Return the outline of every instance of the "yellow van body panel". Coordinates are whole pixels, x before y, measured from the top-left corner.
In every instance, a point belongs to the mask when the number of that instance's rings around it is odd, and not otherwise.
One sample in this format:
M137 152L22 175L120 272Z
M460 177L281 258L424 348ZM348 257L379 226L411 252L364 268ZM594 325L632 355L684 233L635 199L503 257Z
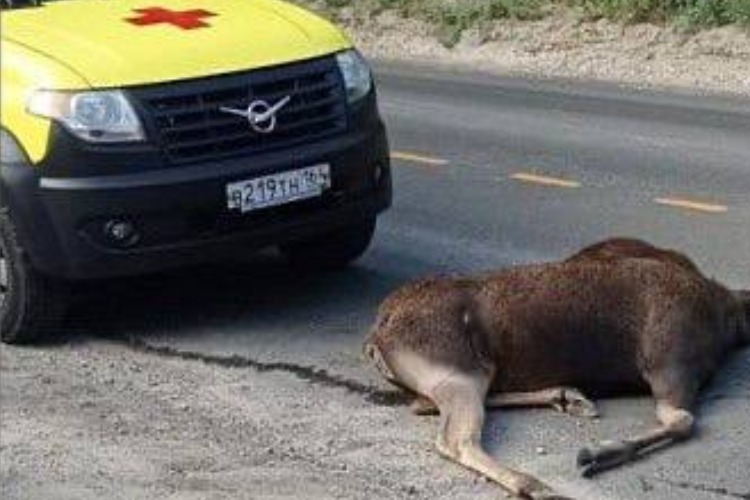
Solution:
M26 108L28 100L35 89L44 88L86 89L89 85L80 76L65 66L49 60L49 58L27 47L5 40L0 40L0 53L2 68L0 72L0 124L11 132L25 150L32 162L39 162L47 151L50 123L48 119L35 116L27 112Z
M2 124L17 136L34 162L42 159L46 148L49 125L46 120L30 116L25 111L28 96L36 89L115 88L203 77L284 64L337 52L353 46L347 36L328 22L296 6L275 0L65 0L45 3L42 7L1 11L2 53Z
M313 15L279 2L263 0L67 0L47 3L42 7L3 12L3 38L24 44L72 67L94 87L117 87L192 78L281 64L322 55L349 47L351 42L337 29ZM196 18L207 26L185 29L165 21L142 25L134 24L127 20L148 19L147 10L156 5L170 12L167 17L189 16L190 11L204 11L212 16Z

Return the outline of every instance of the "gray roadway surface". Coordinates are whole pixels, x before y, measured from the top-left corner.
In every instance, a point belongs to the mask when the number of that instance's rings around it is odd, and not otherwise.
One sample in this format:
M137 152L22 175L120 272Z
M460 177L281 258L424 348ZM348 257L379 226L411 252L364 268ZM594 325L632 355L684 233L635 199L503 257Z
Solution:
M378 63L377 68L382 107L394 151L441 161L394 159L395 206L383 217L371 251L352 270L328 276L295 276L273 255L262 255L245 261L114 284L120 290L98 304L97 327L116 335L132 336L172 357L204 358L210 363L237 365L280 384L273 405L290 408L278 418L300 418L296 397L328 402L310 409L318 440L368 432L369 443L342 455L347 472L318 470L322 489L310 490L313 497L333 496L336 483L358 479L373 485L383 481L382 497L421 495L427 498L496 498L499 490L438 457L431 447L436 419L415 417L381 390L389 389L360 360L360 344L380 300L397 285L421 275L445 272L470 272L525 262L560 258L591 242L614 235L636 236L688 252L709 273L734 287L750 286L750 101L619 89L611 86L565 82L538 82ZM650 401L645 398L601 402L604 416L600 422L581 422L543 410L491 413L484 440L492 453L504 462L533 472L578 499L693 499L750 498L750 351L736 355L705 395L700 412L700 438L591 481L578 477L573 460L579 445L644 429L653 422ZM683 198L727 208L725 212L711 213L656 204L656 198ZM522 182L510 177L522 171L577 182L579 187L565 188ZM314 449L315 444L299 434L296 447ZM373 431L368 415L377 415L384 427ZM299 484L298 493L303 499L306 486ZM351 425L346 425L346 412L352 412Z

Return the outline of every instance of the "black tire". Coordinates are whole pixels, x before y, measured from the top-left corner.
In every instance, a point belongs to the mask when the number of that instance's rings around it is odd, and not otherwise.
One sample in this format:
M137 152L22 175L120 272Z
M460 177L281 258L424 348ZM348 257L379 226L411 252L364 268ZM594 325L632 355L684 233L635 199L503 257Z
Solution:
M59 326L65 309L66 296L62 282L41 275L31 265L18 240L13 223L5 208L0 208L0 340L8 344L27 343L47 336Z
M309 239L292 242L281 246L281 251L293 267L302 270L333 270L343 268L363 255L371 243L376 227L376 218L372 217L352 225Z

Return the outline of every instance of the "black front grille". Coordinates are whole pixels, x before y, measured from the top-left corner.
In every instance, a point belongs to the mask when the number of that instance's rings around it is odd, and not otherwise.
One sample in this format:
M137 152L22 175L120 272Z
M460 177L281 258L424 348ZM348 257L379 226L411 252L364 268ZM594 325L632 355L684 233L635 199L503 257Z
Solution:
M342 132L347 128L346 99L343 84L334 58L329 57L305 62L248 72L138 88L131 91L145 112L161 148L171 163L181 163L268 151L313 141ZM274 131L267 134L255 132L245 118L220 111L222 107L245 110L252 101L262 100L271 105L290 95L291 99L277 114L277 123Z

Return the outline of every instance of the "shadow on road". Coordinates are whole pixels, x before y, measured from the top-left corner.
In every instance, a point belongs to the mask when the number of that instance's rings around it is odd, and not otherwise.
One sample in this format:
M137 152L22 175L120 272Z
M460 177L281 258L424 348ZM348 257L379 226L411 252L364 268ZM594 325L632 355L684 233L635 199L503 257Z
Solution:
M262 335L269 325L284 324L289 330L314 328L316 324L335 322L343 318L360 326L371 321L381 299L402 282L403 278L360 264L336 272L320 273L302 273L292 270L277 255L268 253L223 263L189 268L162 274L92 283L78 288L74 305L65 323L69 334L81 337L137 337L165 332L188 336L207 330L230 330L245 329L255 335Z

